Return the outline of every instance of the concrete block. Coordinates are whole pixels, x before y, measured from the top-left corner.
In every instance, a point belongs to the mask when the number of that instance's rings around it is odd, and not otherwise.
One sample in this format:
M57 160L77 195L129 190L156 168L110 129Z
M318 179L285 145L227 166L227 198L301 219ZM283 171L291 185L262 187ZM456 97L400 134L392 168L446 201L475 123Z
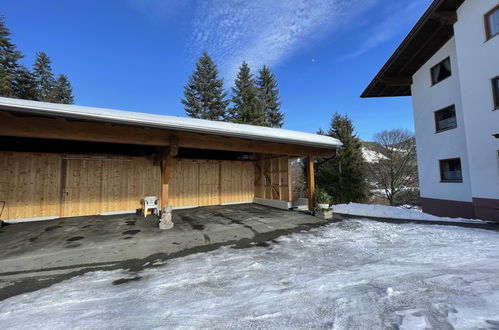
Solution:
M255 197L253 202L256 204L259 204L276 208L286 210L288 210L292 208L292 203L287 201L277 200L275 200L260 198Z

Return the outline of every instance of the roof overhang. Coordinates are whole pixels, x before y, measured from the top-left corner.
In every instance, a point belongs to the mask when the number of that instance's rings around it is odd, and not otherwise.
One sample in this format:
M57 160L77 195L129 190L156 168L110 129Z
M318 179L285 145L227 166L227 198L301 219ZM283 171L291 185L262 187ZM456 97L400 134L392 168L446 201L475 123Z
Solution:
M434 0L427 10L395 51L361 95L362 98L373 97L406 96L411 96L412 75L423 65L454 35L453 25L457 20L457 10L465 0Z
M207 148L211 145L224 150L263 152L267 150L272 153L277 153L303 155L318 155L331 152L342 146L340 141L331 137L309 133L272 128L197 119L97 108L22 100L0 97L0 135L27 137L71 139L84 141L111 142L156 145L169 145L171 136L181 137L181 146Z

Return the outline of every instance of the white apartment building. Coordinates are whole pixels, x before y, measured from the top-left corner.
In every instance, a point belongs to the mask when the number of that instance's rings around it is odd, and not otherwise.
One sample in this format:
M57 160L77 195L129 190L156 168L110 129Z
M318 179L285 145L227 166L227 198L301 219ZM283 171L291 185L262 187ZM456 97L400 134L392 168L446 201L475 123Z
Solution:
M423 211L442 216L476 218L499 221L499 0L435 0L400 45L363 93L362 97L412 96L422 204Z

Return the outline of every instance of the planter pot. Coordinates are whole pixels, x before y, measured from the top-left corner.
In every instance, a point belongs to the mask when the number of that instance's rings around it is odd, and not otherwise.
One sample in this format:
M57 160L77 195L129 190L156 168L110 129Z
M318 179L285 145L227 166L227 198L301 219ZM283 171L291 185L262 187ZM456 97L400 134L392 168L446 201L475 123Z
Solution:
M329 208L329 204L326 204L318 203L317 206L322 209L327 209Z
M321 219L326 219L326 220L334 218L333 217L333 211L331 210L320 210L315 212L315 216Z

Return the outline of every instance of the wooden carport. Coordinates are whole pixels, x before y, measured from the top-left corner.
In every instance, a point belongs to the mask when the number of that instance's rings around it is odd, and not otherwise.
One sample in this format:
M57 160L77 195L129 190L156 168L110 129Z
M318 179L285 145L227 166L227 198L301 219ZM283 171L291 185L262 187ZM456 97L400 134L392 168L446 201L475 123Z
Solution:
M306 158L308 176L309 208L314 206L313 197L314 187L313 160L315 156L331 157L342 143L333 138L306 133L228 123L68 105L62 105L5 98L0 98L0 137L6 141L0 151L0 201L5 201L7 211L0 219L84 215L94 212L103 213L134 209L143 194L156 194L161 197L161 206L196 206L250 201L254 198L292 202L289 168L290 159ZM77 207L74 212L65 212L66 202L77 195L86 206L100 203L100 208L84 210ZM104 206L92 196L112 196L117 195ZM196 199L198 203L185 201L185 196ZM128 154L126 150L135 150L140 156ZM196 192L187 191L191 185ZM125 151L115 153L122 146ZM30 196L29 203L22 199ZM16 207L24 211L13 211Z

